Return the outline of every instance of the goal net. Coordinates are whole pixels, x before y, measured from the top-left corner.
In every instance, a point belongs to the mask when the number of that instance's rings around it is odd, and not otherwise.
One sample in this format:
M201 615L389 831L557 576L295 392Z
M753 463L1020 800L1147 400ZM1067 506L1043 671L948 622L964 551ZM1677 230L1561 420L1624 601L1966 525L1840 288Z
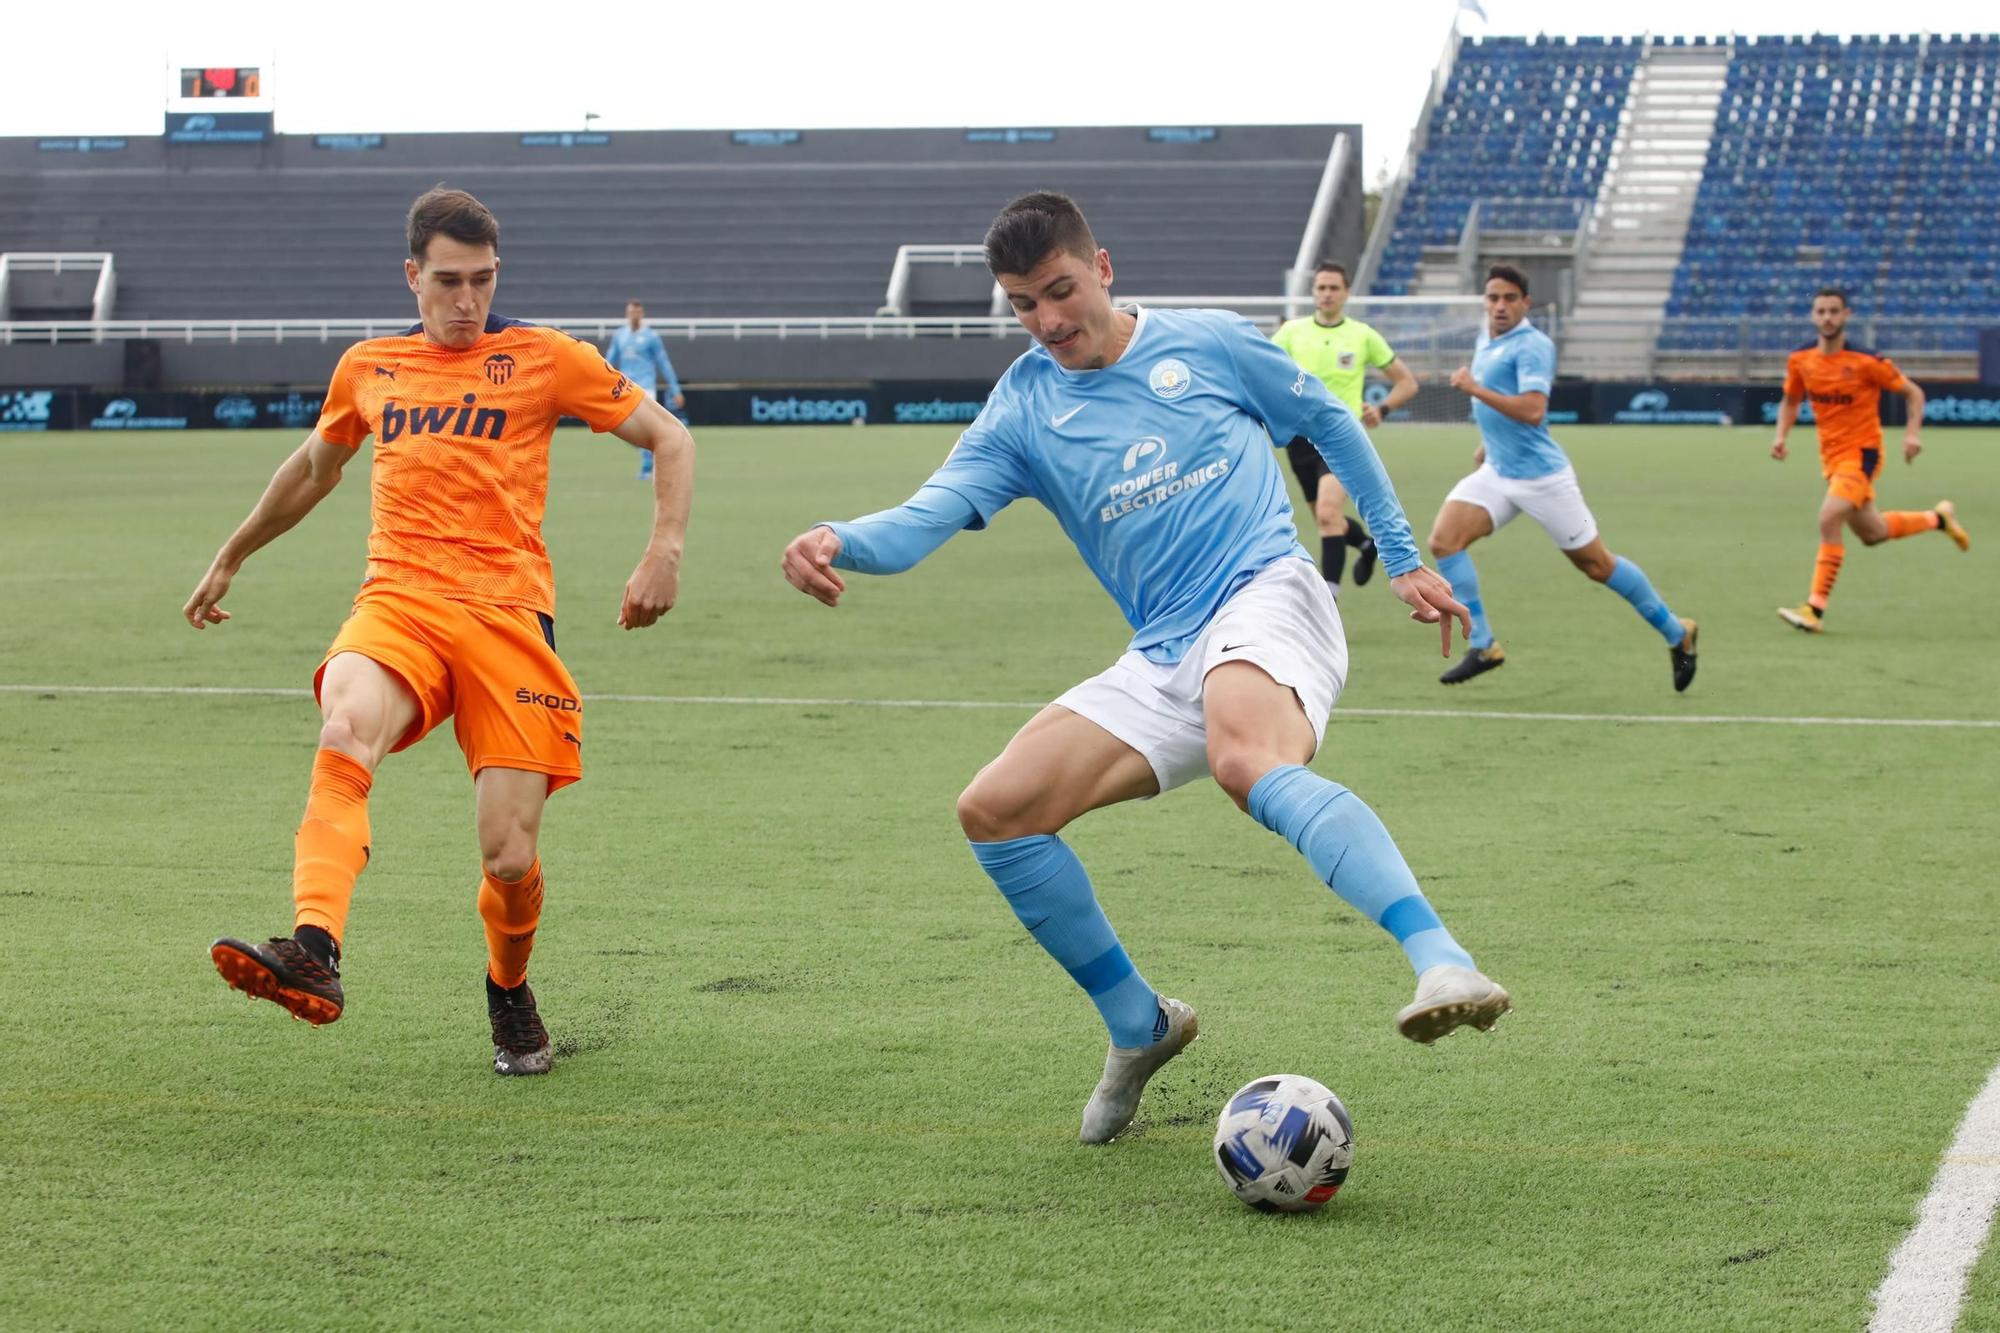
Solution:
M1453 370L1469 364L1485 319L1483 301L1479 296L1358 296L1350 299L1344 313L1374 327L1419 380L1418 396L1389 417L1386 423L1464 424L1471 418L1471 400L1447 383ZM1370 371L1365 394L1369 402L1380 402L1389 392L1388 380L1378 371Z

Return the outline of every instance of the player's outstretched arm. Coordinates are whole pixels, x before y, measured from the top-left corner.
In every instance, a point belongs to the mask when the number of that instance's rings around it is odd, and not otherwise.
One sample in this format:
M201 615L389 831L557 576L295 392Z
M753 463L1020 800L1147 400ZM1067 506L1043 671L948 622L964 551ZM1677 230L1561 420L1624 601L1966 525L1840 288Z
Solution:
M246 558L295 525L337 486L345 463L355 451L328 443L315 431L278 469L254 509L218 551L209 568L182 609L189 625L199 630L232 618L218 605Z
M1548 394L1534 390L1510 395L1498 393L1477 383L1469 366L1462 366L1449 377L1451 386L1512 420L1528 426L1541 426L1547 418Z
M656 402L645 398L613 432L624 441L654 454L654 520L647 546L625 587L617 624L627 630L652 626L675 605L678 595L678 579L694 486L695 445L692 436L680 422Z
M1788 456L1788 436L1795 425L1801 409L1801 399L1791 396L1788 390L1779 407L1775 436L1771 450L1771 456L1778 461L1784 461Z
M980 517L972 501L948 485L926 484L901 506L842 523L821 523L797 537L787 548L780 567L791 584L829 606L836 605L845 585L834 571L838 569L874 574L894 574L910 569Z
M1382 369L1390 383L1390 391L1379 404L1365 404L1361 418L1364 426L1372 429L1380 425L1387 415L1402 407L1416 397L1420 387L1418 378L1400 358L1390 360Z
M1907 406L1907 421L1903 442L1903 450L1906 463L1912 463L1922 448L1920 433L1924 417L1926 398L1922 389L1913 381L1906 381L1903 393Z

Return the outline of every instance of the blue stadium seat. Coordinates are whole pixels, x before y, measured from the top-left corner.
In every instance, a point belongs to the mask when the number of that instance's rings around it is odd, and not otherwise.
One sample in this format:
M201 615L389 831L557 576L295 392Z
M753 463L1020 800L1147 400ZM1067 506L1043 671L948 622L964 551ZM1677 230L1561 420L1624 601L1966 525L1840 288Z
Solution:
M1736 45L1703 180L1671 297L1670 314L1688 320L1797 318L1813 290L1830 283L1846 286L1857 306L1873 314L1954 321L1902 326L1908 347L1929 339L1939 351L1970 351L1979 321L2000 322L1988 221L2000 195L2000 37L1933 38L1924 51L1916 38L1896 35L1840 41L1817 33L1809 38L1761 38ZM1697 346L1706 326L1670 326L1661 347ZM1758 325L1757 341L1783 340L1774 327Z
M1379 294L1406 294L1414 282L1423 247L1456 245L1473 202L1481 198L1547 201L1594 199L1601 182L1638 53L1626 38L1496 38L1462 40L1449 84L1430 118L1427 143L1408 186L1372 289Z

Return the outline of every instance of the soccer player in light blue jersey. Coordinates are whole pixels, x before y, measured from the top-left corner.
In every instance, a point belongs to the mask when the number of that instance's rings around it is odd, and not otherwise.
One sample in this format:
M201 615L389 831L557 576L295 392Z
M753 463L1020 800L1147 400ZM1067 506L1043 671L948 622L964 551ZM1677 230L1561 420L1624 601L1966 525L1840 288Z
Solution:
M1481 440L1473 456L1478 469L1454 486L1436 516L1428 545L1457 597L1470 611L1472 629L1466 654L1439 678L1451 686L1500 667L1506 659L1491 631L1477 573L1467 548L1524 512L1534 518L1580 572L1622 596L1668 644L1674 690L1684 691L1695 677L1697 622L1675 616L1636 563L1608 551L1581 493L1573 466L1544 425L1557 362L1553 341L1528 321L1528 279L1511 265L1492 266L1483 293L1487 320L1471 365L1453 372L1450 385L1471 397Z
M605 360L612 368L621 372L650 398L661 398L660 389L665 388L665 400L680 420L686 424L685 396L658 332L644 325L645 312L642 303L634 299L626 305L626 327L615 332L605 349ZM653 477L654 459L650 452L641 450L638 477L644 481Z
M788 545L782 564L787 581L832 607L846 588L839 571L891 573L908 569L961 530L983 528L1014 499L1033 498L1050 511L1136 632L1111 668L1071 689L1032 719L958 797L958 816L975 856L1023 924L1095 1003L1111 1037L1103 1074L1082 1115L1081 1141L1107 1143L1132 1121L1147 1079L1197 1035L1194 1008L1158 994L1132 963L1097 903L1087 872L1058 834L1083 813L1211 776L1250 817L1294 844L1324 883L1395 938L1418 976L1416 999L1397 1016L1401 1035L1427 1043L1465 1024L1489 1030L1510 1002L1443 926L1381 821L1356 794L1308 770L1347 672L1345 641L1334 600L1299 541L1271 439L1314 441L1373 529L1393 589L1420 622L1438 624L1447 657L1453 617L1466 618L1439 575L1425 568L1378 455L1351 413L1246 320L1222 311L1115 308L1111 265L1073 201L1041 192L1009 203L985 237L987 263L1036 345L1013 364L944 463L906 504L853 521L817 524Z

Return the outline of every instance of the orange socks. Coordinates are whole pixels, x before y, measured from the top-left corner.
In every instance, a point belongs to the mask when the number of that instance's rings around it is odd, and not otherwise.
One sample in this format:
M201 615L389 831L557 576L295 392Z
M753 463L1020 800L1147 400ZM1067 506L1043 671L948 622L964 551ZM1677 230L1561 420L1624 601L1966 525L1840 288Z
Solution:
M1935 511L1895 511L1882 514L1886 524L1889 538L1893 540L1928 531L1933 531L1943 526L1940 516Z
M373 774L358 761L341 752L323 747L316 754L305 814L295 836L294 892L296 926L311 925L326 930L338 944L342 937L355 882L368 859L370 835L367 802Z
M1818 549L1809 604L1819 611L1824 611L1844 559L1844 546L1822 543Z
M543 875L538 859L520 881L511 883L484 874L478 897L478 910L484 922L489 951L489 974L494 983L509 990L524 983L543 901Z

